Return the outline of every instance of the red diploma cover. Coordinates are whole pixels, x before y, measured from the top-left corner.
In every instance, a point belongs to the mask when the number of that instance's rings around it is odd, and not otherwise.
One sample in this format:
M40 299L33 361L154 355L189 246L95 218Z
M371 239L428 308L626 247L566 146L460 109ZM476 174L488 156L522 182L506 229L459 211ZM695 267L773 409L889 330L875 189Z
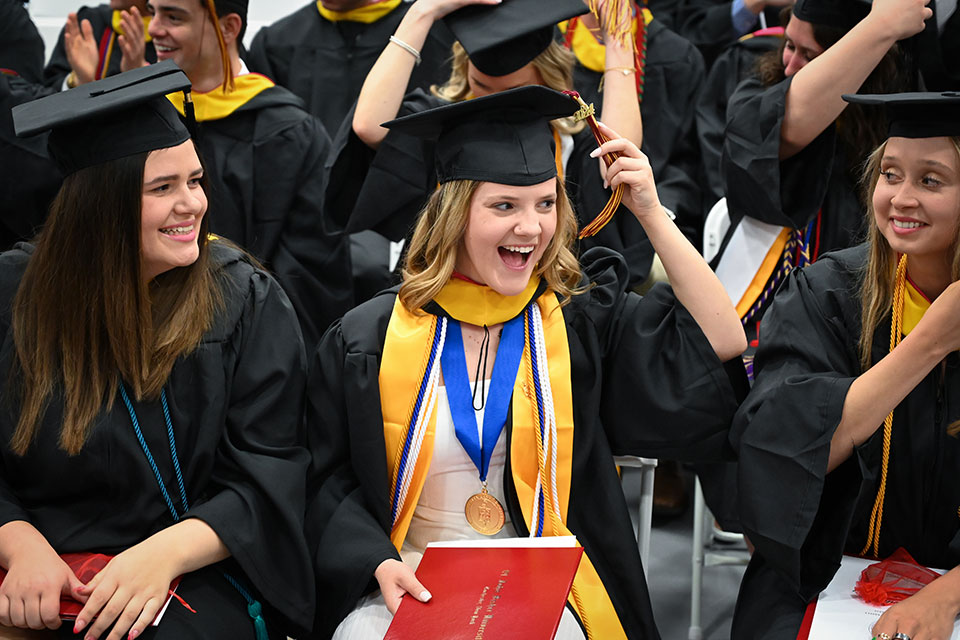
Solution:
M88 583L99 571L103 569L113 556L94 553L67 553L60 556L81 582ZM74 620L81 611L84 605L80 602L67 595L63 595L60 602L60 617L64 620ZM153 622L155 626L163 614L181 579L177 577L171 584L167 599ZM5 578L7 573L4 569L0 568L0 585Z
M458 547L429 545L415 574L433 596L429 602L421 603L409 595L404 597L384 640L420 640L424 638L442 638L446 640L501 640L513 638L527 640L552 640L557 630L566 601L583 552L580 546L469 546ZM519 540L497 540L498 543L524 543Z

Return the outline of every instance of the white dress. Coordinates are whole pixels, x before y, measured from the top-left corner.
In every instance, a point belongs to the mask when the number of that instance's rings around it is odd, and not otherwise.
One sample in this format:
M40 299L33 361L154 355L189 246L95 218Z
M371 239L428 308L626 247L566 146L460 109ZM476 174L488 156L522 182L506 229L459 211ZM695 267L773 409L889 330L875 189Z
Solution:
M466 521L463 510L466 499L482 490L478 470L456 437L445 388L440 385L438 394L436 429L432 459L401 553L402 561L416 571L427 543L439 541L518 537L507 512L504 526L495 536L486 536L472 529ZM356 608L341 622L333 636L333 640L360 640L383 639L392 619L379 589L360 600ZM506 457L506 438L501 434L490 460L487 478L487 491L502 504L506 503L503 485L503 475ZM555 640L584 640L585 636L570 610L565 607ZM483 409L476 412L478 428L482 442ZM485 388L489 391L489 381Z

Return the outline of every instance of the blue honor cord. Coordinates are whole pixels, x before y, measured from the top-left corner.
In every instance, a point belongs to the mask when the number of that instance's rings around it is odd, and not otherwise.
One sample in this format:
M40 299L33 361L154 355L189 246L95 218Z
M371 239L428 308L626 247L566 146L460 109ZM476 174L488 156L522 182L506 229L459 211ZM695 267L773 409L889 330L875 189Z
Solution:
M479 471L481 482L486 482L490 459L505 424L524 345L523 313L505 323L497 351L484 413L481 443L466 365L465 351L459 322L453 321L457 330L449 329L441 357L441 365L456 436Z

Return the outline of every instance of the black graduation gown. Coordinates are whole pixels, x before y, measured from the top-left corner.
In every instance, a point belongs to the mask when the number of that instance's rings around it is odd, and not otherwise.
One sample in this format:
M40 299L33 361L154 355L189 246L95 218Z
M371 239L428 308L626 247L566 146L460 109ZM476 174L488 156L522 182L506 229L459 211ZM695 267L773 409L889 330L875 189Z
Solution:
M40 85L28 83L24 79L0 74L0 193L4 194L0 202L0 250L9 249L15 242L31 238L45 220L48 208L60 187L62 180L60 173L50 158L47 149L48 133L28 138L17 138L14 132L11 110L14 106L36 99L53 91Z
M409 8L410 3L403 3L376 22L369 24L348 21L330 22L321 16L314 1L258 32L254 38L247 60L251 70L266 75L304 100L308 111L319 118L331 135L335 135L359 93L365 78ZM431 31L421 52L422 64L415 67L408 85L408 90L418 87L427 88L432 84L443 82L449 75L449 53L454 38L443 23L437 23Z
M727 195L721 169L721 160L727 117L728 102L738 85L752 73L757 59L762 53L778 48L783 39L776 36L754 36L737 42L726 49L716 60L708 73L696 107L696 128L705 179L703 188L705 213L720 199Z
M934 16L927 20L925 30L910 42L916 53L925 91L955 91L960 89L960 13L956 7L940 33L938 25L938 8L935 0L928 5L934 10Z
M764 318L759 349L755 361L756 382L735 418L730 437L739 455L740 510L743 527L757 549L743 582L734 623L734 638L795 638L805 604L826 586L838 568L841 554L859 554L866 542L868 525L880 478L883 426L828 476L826 470L831 437L839 423L847 391L860 372L857 348L860 334L859 273L866 261L867 247L862 245L824 256L818 262L792 274L782 285ZM956 516L960 500L960 440L946 433L948 425L960 417L960 361L954 352L928 375L894 411L891 448L879 551L882 558L903 546L920 564L948 569L960 563L960 519ZM877 327L873 343L874 363L889 353L890 318Z
M332 217L350 233L372 230L394 241L402 240L411 232L419 213L437 185L434 163L434 143L391 130L375 152L366 146L345 122L334 143L328 166L329 178L326 206ZM566 166L564 180L581 227L590 222L606 205L612 191L603 188L598 161L588 155L598 146L588 127L574 136L574 147ZM612 248L626 257L630 273L630 286L637 286L647 279L654 251L631 212L622 205L610 223L595 236L579 242L581 252L598 245ZM447 104L445 100L416 89L405 98L398 113L399 117Z
M857 176L850 175L847 151L837 140L836 123L832 124L795 156L781 162L779 158L780 132L784 114L785 98L791 78L764 89L758 77L750 77L739 86L730 100L727 111L727 125L723 144L722 167L732 231L745 215L770 224L802 229L816 217L819 210L823 210L819 240L820 253L852 246L863 238L863 215L857 188Z
M306 360L293 310L276 282L235 249L213 243L210 257L220 268L224 306L195 352L178 360L165 387L190 511L185 514L211 525L233 556L222 565L258 593L268 608L264 618L293 632L311 625L314 587L302 531L305 475L308 464L300 426ZM0 394L4 398L0 418L0 523L25 519L35 526L58 553L89 551L116 554L174 523L134 431L129 413L119 397L110 410L102 413L80 454L71 457L58 447L63 401L55 398L38 428L36 439L23 458L8 449L17 415L7 377L14 355L9 309L32 249L29 245L0 255L0 337ZM182 510L160 401L133 403L144 436L178 510ZM223 637L210 630L210 637Z
M568 527L580 540L606 586L629 638L658 639L632 526L611 456L615 453L682 459L720 458L724 451L724 435L737 402L737 389L745 380L738 358L730 365L721 364L691 316L673 297L667 285L657 285L645 299L625 291L628 277L622 258L610 250L596 249L584 256L585 278L596 285L563 308L570 351L575 428ZM397 292L384 292L349 313L326 334L314 360L308 385L307 428L313 463L308 483L307 536L314 556L319 598L315 638L327 638L364 593L376 588L373 570L386 558L400 559L389 539L388 479L378 381L381 352ZM504 473L507 507L520 536L527 535L514 488L508 458ZM512 426L509 417L504 432L509 442ZM442 313L433 303L426 310Z
M675 19L676 31L699 48L704 57L708 69L712 67L713 62L725 48L736 41L743 34L735 32L731 17L731 2L727 0L679 0ZM768 27L780 26L779 15L780 7L769 7L764 10L766 21ZM760 28L759 20L754 28Z
M286 89L274 86L263 91L225 118L200 122L200 146L209 179L211 230L238 243L264 262L283 287L297 312L308 351L312 350L327 326L353 306L348 247L345 237L329 228L324 219L323 197L325 182L323 166L329 149L329 139L320 122L302 109L302 102Z
M63 40L64 33L62 28L56 44L44 71L44 83L48 86L60 89L63 85L64 79L72 70L66 54ZM90 21L96 43L99 48L104 41L105 34L113 33L112 24L113 11L108 4L91 7L81 7L77 12L78 19L81 23L85 19ZM121 72L122 49L115 41L108 67L102 77L114 75ZM153 63L157 60L154 46L152 42L145 42L144 59L149 63ZM105 51L101 50L101 62Z
M44 43L22 0L0 0L0 73L13 72L30 82L40 82L42 78L44 59Z
M699 246L703 222L700 187L697 181L700 161L697 150L694 116L694 108L705 77L702 57L695 47L666 27L658 15L648 26L643 99L641 106L643 125L643 143L641 149L650 159L661 203L676 214L676 223L695 246ZM626 250L636 252L638 243L644 243L645 271L648 275L653 251L638 221L631 214L618 221ZM599 108L603 97L598 91L602 74L589 70L578 62L574 70L574 87L587 103L593 103ZM596 213L598 209L583 211L583 217ZM628 252L625 257L633 270L633 263Z

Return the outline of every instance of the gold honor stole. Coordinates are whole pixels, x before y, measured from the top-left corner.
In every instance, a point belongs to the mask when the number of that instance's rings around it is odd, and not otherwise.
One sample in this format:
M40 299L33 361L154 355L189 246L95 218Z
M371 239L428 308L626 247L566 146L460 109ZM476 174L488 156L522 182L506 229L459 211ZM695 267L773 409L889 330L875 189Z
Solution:
M431 348L440 325L440 318L423 312L410 313L397 298L388 325L379 374L379 383L388 469L392 492L398 491L398 470L401 465L414 464L406 497L398 507L390 539L397 549L401 549L431 462L436 422L436 393L428 398L422 394L428 362L439 367L439 353L431 360ZM532 521L539 478L545 498L543 536L572 535L565 525L570 491L574 431L570 358L564 319L555 293L549 289L535 301L541 313L549 378L556 419L557 453L555 476L551 477L551 465L545 465L545 477L541 478L537 452L541 450L537 399L533 381L530 341L527 337L514 387L512 410L511 472L524 519L530 531L535 531L537 523ZM539 278L533 277L524 292L516 296L504 297L487 287L452 278L434 300L455 319L478 325L498 324L523 313L539 284ZM590 640L627 638L613 605L590 559L584 554L575 578L570 600L584 622ZM427 409L429 417L418 454L405 454L404 447L414 411ZM554 505L551 493L555 483L559 504ZM557 508L561 517L550 517ZM423 400L433 405L421 407Z
M204 93L192 92L192 99L194 106L195 118L198 122L218 120L227 117L244 105L263 91L274 86L274 82L262 75L254 73L248 73L234 77L234 90L224 93L220 87ZM182 92L175 92L166 96L181 115L184 115L184 97Z
M582 20L577 20L571 42L571 47L578 60L585 68L601 74L605 69L605 46L599 42ZM643 8L642 12L646 26L653 20L653 15L648 8ZM634 16L631 28L631 32L635 38L638 27L637 18ZM557 26L565 35L570 21L563 21Z
M399 6L402 0L380 0L349 11L336 11L328 9L322 5L321 0L317 0L316 4L320 15L325 19L331 22L348 21L369 24L376 22Z

